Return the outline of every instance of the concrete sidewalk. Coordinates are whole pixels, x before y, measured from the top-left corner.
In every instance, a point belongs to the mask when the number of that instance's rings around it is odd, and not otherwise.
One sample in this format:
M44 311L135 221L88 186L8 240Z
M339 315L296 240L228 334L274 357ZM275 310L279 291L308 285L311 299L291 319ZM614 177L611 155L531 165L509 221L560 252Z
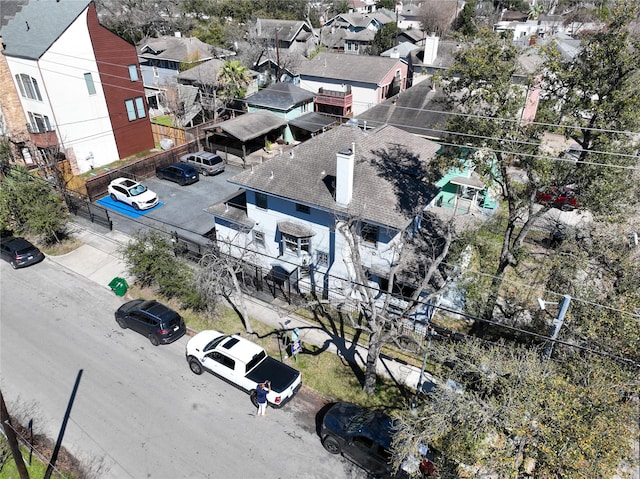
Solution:
M84 244L68 254L57 256L48 256L49 260L53 261L107 288L110 281L115 277L124 277L130 284L134 280L127 272L126 265L121 256L121 248L131 240L130 236L114 231L107 231L102 233L72 222L70 234ZM278 300L270 303L246 295L246 303L249 314L253 319L267 324L275 329L285 329L289 336L294 329L299 329L299 337L305 345L312 345L322 350L332 352L363 367L366 363L367 349L360 346L355 346L343 337L287 311L286 305L278 306ZM383 357L378 360L377 369L378 374L413 388L418 385L420 369L401 362ZM433 381L432 377L426 374L423 380Z

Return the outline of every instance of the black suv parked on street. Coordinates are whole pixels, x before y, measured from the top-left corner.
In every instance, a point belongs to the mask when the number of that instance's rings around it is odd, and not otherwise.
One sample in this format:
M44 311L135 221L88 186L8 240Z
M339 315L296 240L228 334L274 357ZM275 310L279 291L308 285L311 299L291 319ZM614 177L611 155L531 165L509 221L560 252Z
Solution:
M115 313L115 318L118 325L124 329L129 328L141 334L149 339L152 345L167 344L177 340L186 333L186 327L183 319L177 312L157 301L153 300L147 300L137 299L123 304Z
M25 239L20 237L3 237L0 241L0 254L4 260L8 261L14 269L25 267L34 264L43 260L45 256L38 248Z

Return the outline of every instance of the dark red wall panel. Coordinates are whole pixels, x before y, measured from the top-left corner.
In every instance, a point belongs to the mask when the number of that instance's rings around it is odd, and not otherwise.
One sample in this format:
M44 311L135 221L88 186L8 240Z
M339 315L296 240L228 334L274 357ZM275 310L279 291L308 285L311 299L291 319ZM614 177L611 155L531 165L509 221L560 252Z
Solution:
M142 77L140 70L136 48L106 28L99 24L95 6L92 2L88 11L88 28L98 65L98 69L103 88L120 158L124 158L155 147L144 91ZM126 99L134 99L141 96L145 106L145 118L129 121L125 105ZM128 65L135 65L138 72L138 81L130 81Z

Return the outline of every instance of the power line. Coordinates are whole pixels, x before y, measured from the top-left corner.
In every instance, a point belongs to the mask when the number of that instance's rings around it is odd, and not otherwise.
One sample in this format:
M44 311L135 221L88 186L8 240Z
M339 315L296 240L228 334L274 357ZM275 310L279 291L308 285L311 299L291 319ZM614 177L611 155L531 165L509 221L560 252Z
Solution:
M499 118L487 116L461 113L453 111L432 110L425 108L419 108L400 106L395 105L396 109L406 109L412 111L460 116L496 121L516 123L520 121L515 119ZM537 122L531 122L531 124L555 128L564 128L585 130L606 133L633 135L634 132L590 127L584 127L577 125L556 124ZM407 125L385 122L387 124L401 128L408 127L447 134L495 141L499 141L499 138L442 130L436 128L416 127L412 125ZM506 154L525 156L548 160L565 161L571 161L566 159L542 155L529 154L515 151L501 150L489 148L490 151ZM602 163L581 161L581 164L636 170L638 168ZM588 150L590 153L632 158L636 155L593 150ZM519 140L513 142L526 145L539 146L539 143ZM469 145L460 145L452 143L439 142L444 145L458 147L463 146L474 148ZM74 78L78 78L74 75L68 74L54 70L49 71ZM60 63L60 65L70 68L87 71L74 65L68 65ZM67 56L71 58L81 59L83 58L71 55L60 54L60 56ZM125 88L120 85L111 85L107 83L101 84L118 88ZM236 99L242 103L249 104L248 99ZM244 111L231 108L227 108L228 110L245 113ZM128 77L111 75L121 79L128 79ZM378 103L378 107L391 106ZM139 94L138 90L126 89ZM108 62L103 62L108 65L116 65ZM285 94L282 92L273 92L277 94ZM344 120L346 117L337 116Z
M421 300L415 302L431 308L437 309L466 318L466 319L480 322L545 341L550 341L548 336L537 333L496 321L472 315L468 313L439 305L435 305ZM555 339L554 342L560 344L589 353L612 359L627 364L640 367L640 363L629 358L619 356L603 351ZM216 238L216 242L232 247L244 252L280 261L297 267L299 264L280 258L275 258L264 253L252 250L245 246L238 245L220 238ZM371 285L358 283L357 281L336 276L333 274L326 274L330 278L346 281L353 285L371 289ZM192 233L196 236L203 236L194 231L187 229L155 219L153 221L169 227L175 231L176 228L187 232ZM171 234L161 228L151 225L145 223L136 218L127 218L146 227L167 234ZM387 293L378 287L377 289L378 293ZM334 294L341 294L344 292L336 290ZM240 261L244 261L243 259L233 258Z

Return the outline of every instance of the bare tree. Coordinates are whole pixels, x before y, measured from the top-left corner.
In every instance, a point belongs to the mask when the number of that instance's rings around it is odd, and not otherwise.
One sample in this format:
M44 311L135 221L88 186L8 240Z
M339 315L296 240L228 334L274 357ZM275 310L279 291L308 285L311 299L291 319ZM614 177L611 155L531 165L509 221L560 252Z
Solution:
M196 277L196 287L208 305L215 305L220 297L226 299L238 313L243 323L247 333L252 334L253 332L247 307L245 293L241 279L246 271L246 267L254 262L253 253L248 249L249 243L243 247L236 246L237 238L227 241L218 241L219 246L209 249L201 259L199 271Z
M401 319L421 308L442 291L445 285L438 280L440 286L434 288L434 278L440 278L437 273L447 255L455 236L452 220L445 224L435 228L424 228L414 234L408 229L399 233L390 246L392 250L392 256L386 289L382 292L379 287L371 284L361 257L361 218L355 216L337 220L336 229L346 242L349 255L345 260L352 275L352 293L349 301L355 307L342 309L353 327L368 334L368 351L366 360L363 390L369 394L374 393L377 379L376 366L383 347L386 343L398 342L402 332ZM411 283L413 291L409 297L403 298L403 307L399 311L391 306L403 280ZM429 219L436 224L437 220L432 215Z
M422 30L430 34L433 33L440 37L446 36L451 30L457 14L457 2L454 0L426 0L422 5L419 16Z

